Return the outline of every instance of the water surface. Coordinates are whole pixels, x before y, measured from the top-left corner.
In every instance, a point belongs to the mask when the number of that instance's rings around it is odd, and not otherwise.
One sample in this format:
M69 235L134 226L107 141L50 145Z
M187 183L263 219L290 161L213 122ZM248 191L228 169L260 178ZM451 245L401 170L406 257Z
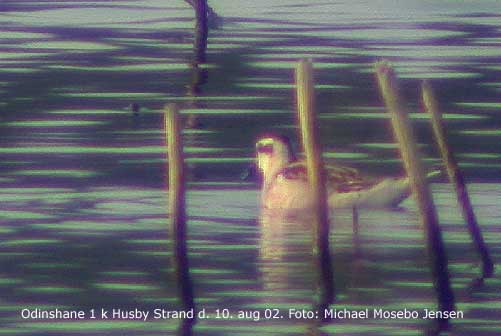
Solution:
M238 178L252 160L255 137L263 131L281 131L296 140L293 69L299 58L310 58L315 62L318 111L326 160L355 166L375 175L401 175L402 166L375 83L372 64L381 57L389 60L397 71L426 164L433 166L439 163L419 97L420 79L429 79L435 89L450 132L450 141L469 181L479 182L471 187L478 217L495 261L499 259L500 147L501 30L499 1L362 1L347 3L331 1L209 1L222 20L209 34L206 64L193 67L193 9L182 0L108 1L2 1L0 20L0 274L2 335L134 334L141 335L174 334L179 321L76 321L56 323L20 319L21 309L177 308L167 225L165 179L167 171L162 111L164 103L179 102L184 117L195 116L200 128L184 130L189 175L189 254L197 307L210 309L248 310L310 308L316 292L310 245L311 230L306 220L259 217L256 186ZM434 309L435 299L412 200L407 200L402 212L361 212L360 246L353 245L350 213L338 212L333 219L332 243L338 300L334 308ZM469 292L469 284L479 273L478 263L449 187L438 183L434 189L448 252L458 308L465 312L465 319L452 323L456 335L495 335L499 328L500 278L494 277L480 290ZM320 327L303 320L243 321L216 318L199 321L194 330L199 335L309 334L342 335L422 335L427 323L422 320L343 320ZM133 102L142 106L138 116L126 108Z

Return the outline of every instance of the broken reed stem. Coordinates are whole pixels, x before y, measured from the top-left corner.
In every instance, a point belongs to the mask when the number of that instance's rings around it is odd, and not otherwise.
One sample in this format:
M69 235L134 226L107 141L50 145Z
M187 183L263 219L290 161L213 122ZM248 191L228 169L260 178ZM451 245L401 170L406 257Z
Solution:
M333 302L334 298L333 274L329 246L329 222L325 173L323 164L321 147L318 138L314 102L314 89L313 70L311 61L307 60L301 60L296 67L297 107L299 124L301 132L301 139L306 158L307 172L309 184L313 195L313 213L315 234L314 239L315 243L314 248L318 255L320 263L320 269L322 276L322 296L323 304L329 304Z
M435 138L441 154L443 162L446 168L450 182L454 185L459 205L471 236L474 244L482 260L482 277L487 278L493 275L494 266L487 246L484 240L471 203L463 175L459 168L453 152L447 141L447 132L435 97L431 86L426 80L422 84L422 97L425 110L429 113Z
M390 116L395 136L399 144L401 154L410 182L411 187L416 199L422 225L426 238L428 257L430 261L435 289L438 295L439 311L454 311L454 296L450 284L448 269L448 263L437 215L430 189L427 182L419 153L408 115L400 98L398 92L396 77L392 68L384 62L378 62L375 67L380 90ZM447 319L440 321L440 327L446 327L448 323Z
M167 104L164 109L165 115L165 127L168 151L169 199L168 207L170 219L170 235L173 247L174 264L177 283L181 299L185 310L189 310L194 308L193 292L192 285L189 273L189 268L187 252L187 245L185 201L184 158L183 160L183 146L180 123L177 105L173 104Z

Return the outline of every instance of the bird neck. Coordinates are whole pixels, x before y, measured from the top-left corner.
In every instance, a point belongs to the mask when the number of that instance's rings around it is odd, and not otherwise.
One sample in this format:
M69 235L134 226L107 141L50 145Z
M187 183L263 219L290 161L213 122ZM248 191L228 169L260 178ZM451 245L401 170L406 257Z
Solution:
M275 158L272 160L270 160L267 166L263 171L263 191L267 191L277 176L290 162L289 157L281 157L279 158Z

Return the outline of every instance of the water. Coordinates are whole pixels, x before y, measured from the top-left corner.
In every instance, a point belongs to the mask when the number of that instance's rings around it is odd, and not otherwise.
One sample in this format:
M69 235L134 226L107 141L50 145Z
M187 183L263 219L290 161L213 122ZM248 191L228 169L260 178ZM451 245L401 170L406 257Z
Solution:
M84 2L64 1L4 1L0 6L0 213L0 249L1 333L8 335L132 334L137 335L174 334L178 321L106 321L94 320L61 322L22 320L21 308L90 309L180 307L175 295L167 230L165 180L167 167L161 109L166 102L181 102L183 115L196 115L201 128L185 130L185 150L190 169L189 218L189 249L197 306L213 312L227 308L234 314L239 310L279 309L285 316L289 308L310 308L316 292L307 221L259 218L256 186L238 178L252 160L255 137L262 132L279 130L297 140L294 113L293 69L298 59L308 57L315 61L318 111L326 160L362 168L375 175L398 175L402 168L372 71L374 61L384 56L396 67L426 162L431 166L439 163L419 101L420 80L426 78L433 84L450 131L450 141L469 180L483 183L471 185L476 211L495 261L499 256L500 153L499 136L501 29L499 22L500 4L496 1L410 1L334 2L214 1L210 4L223 19L221 27L209 33L207 61L198 71L193 67L193 10L181 0ZM362 212L360 246L354 247L350 214L341 212L333 218L332 247L339 308L434 309L435 301L413 202L407 200L403 212ZM499 278L489 279L481 290L469 292L469 284L480 272L449 187L437 183L434 188L449 255L458 308L465 312L465 319L452 322L456 335L495 335L499 328ZM249 321L211 318L199 321L194 330L197 335L265 334L421 335L428 324L423 320L342 320L318 328L308 321L294 319ZM126 107L136 101L142 108L136 117ZM200 93L193 95L198 75Z
M97 187L80 190L65 188L35 188L4 189L2 204L4 216L9 220L2 227L1 260L4 321L9 335L34 334L69 335L81 332L120 335L125 332L142 335L159 334L177 327L177 320L60 322L24 320L18 315L23 308L58 309L141 309L153 312L156 308L179 309L173 283L165 206L166 194L156 188ZM312 325L310 320L265 320L264 309L278 309L286 318L289 309L311 309L316 290L311 251L311 229L307 221L269 216L258 216L256 191L210 190L190 192L188 196L189 232L189 253L197 306L211 312L212 318L199 321L194 330L201 335L251 334L259 330L273 330L278 333L302 335ZM334 267L338 301L333 307L339 309L398 309L421 310L435 308L435 299L425 256L423 238L411 200L406 200L403 211L361 211L359 246L354 246L350 213L341 211L335 215L331 241L335 260ZM483 334L494 335L499 325L499 279L487 280L485 288L470 293L469 287L480 271L469 237L451 196L451 189L437 184L434 189L449 256L453 287L457 297L458 309L464 311L465 319L454 321L454 329L457 335ZM420 319L402 320L367 319L363 320L339 320L320 329L325 335L334 334L365 335L369 329L374 335L403 334L420 335L428 321ZM501 188L496 184L476 184L470 189L486 238L495 259L499 257L498 205L501 198ZM235 318L240 310L261 311L261 320L254 322ZM235 320L215 318L216 309L229 309Z

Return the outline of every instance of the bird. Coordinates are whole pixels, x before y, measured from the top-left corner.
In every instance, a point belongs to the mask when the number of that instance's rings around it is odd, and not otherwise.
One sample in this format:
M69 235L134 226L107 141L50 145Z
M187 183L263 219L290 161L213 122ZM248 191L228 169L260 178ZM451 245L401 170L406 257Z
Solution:
M141 107L139 104L134 102L129 105L128 108L132 113L134 117L138 117L140 113Z
M257 169L262 179L261 204L263 208L289 210L298 209L306 209L313 206L312 201L312 193L309 187L305 162L297 160L288 137L273 134L259 137L256 143L256 157ZM395 208L411 194L408 177L398 178L386 178L380 179L367 177L361 174L357 169L339 165L326 166L326 182L327 200L329 208L351 208L355 207L372 208ZM428 174L432 177L436 172Z

